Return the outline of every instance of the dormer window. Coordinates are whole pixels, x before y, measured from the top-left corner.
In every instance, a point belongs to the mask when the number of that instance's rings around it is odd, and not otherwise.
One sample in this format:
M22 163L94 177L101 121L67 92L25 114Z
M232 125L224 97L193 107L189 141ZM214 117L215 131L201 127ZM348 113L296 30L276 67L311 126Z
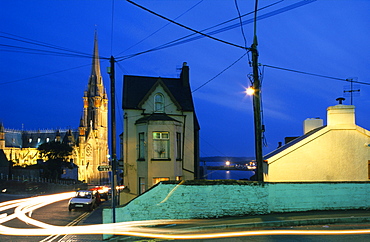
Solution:
M154 97L154 112L161 113L165 112L164 111L164 97L161 93L157 93Z

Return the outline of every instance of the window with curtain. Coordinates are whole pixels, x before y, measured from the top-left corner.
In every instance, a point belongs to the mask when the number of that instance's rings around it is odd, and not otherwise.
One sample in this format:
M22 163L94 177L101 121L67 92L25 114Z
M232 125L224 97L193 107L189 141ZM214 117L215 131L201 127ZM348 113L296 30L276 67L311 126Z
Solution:
M169 159L170 157L169 150L170 152L170 145L169 132L153 132L153 158L156 159Z

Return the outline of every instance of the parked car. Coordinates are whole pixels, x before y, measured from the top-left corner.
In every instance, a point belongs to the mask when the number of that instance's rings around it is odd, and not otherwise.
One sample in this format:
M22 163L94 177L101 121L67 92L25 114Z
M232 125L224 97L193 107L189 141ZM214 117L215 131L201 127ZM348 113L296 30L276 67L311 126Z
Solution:
M99 205L100 201L99 196L96 191L80 190L76 192L75 196L70 199L68 207L69 211L73 209L83 209L91 211L96 207Z

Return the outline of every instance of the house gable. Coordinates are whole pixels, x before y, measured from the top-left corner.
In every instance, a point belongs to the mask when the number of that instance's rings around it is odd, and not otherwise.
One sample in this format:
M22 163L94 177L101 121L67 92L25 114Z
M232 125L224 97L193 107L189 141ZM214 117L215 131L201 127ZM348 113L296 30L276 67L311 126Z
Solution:
M163 82L160 77L158 80L139 103L138 105L139 109L143 109L145 113L152 113L157 111L155 107L155 96L158 94L163 95L164 100L163 101L164 108L163 112L165 113L169 113L173 114L175 113L179 113L178 110L181 110L181 106L169 89Z
M321 127L311 131L265 156L267 162L264 166L265 180L270 182L303 181L369 181L367 166L370 155L370 147L365 145L370 142L370 132L352 123L340 123L340 125L334 125L331 122L330 125Z

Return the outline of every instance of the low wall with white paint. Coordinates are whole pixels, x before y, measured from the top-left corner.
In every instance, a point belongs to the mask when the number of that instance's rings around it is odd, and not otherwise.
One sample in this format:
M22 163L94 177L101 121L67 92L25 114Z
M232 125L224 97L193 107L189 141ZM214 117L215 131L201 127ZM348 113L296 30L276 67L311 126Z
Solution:
M370 208L370 182L342 183L331 182L325 183L267 183L261 184L254 182L243 182L237 181L229 182L211 181L200 184L195 181L189 181L182 184L174 184L166 182L157 185L145 193L133 200L125 206L116 208L116 222L145 220L172 219L213 218L227 216L240 216L250 214L263 214L279 212L290 212L299 211L322 210L363 209ZM103 212L103 223L109 223L112 221L112 209L106 208Z

